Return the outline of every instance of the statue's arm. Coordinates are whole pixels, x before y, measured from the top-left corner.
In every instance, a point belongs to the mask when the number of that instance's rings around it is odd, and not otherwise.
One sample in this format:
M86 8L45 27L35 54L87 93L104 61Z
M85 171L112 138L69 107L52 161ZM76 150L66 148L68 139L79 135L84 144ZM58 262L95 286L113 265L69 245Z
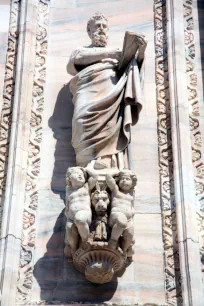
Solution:
M84 66L99 62L105 59L109 58L117 60L119 60L121 55L121 51L119 49L113 48L99 48L94 47L96 48L83 48L78 51L74 59L74 62L76 66Z
M89 176L88 183L89 189L90 191L95 187L98 180L98 175L94 169L90 168L86 168L86 172L87 172Z
M112 192L117 192L119 189L113 177L109 174L107 174L106 177L106 182L109 188Z
M65 216L68 217L69 205L69 201L70 191L70 187L67 186L66 189L66 195L65 202L66 206L65 207Z

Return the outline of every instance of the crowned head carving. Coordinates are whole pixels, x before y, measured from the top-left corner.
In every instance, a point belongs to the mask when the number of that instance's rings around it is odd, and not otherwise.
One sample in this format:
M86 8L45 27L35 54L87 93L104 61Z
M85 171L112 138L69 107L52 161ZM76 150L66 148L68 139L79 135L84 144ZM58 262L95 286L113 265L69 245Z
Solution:
M102 14L103 13L97 12L88 20L87 27L87 32L92 42L92 45L96 47L104 47L107 45L108 39L108 33L109 29L108 26L108 22L107 18Z
M85 170L81 167L69 167L66 174L66 185L69 187L73 188L73 189L82 187L85 183L87 179L87 174Z

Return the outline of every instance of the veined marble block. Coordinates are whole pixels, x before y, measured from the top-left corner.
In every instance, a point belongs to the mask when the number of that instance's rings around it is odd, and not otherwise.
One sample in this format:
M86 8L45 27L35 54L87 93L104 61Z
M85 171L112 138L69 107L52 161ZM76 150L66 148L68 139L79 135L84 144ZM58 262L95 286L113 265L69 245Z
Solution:
M204 215L203 197L204 193L203 160L203 88L201 59L203 55L203 6L202 1L188 0L148 0L144 1L128 0L13 0L9 1L3 0L0 4L0 109L1 113L0 136L0 215L1 223L0 258L1 306L28 305L69 305L73 303L92 305L108 303L123 305L200 306L204 305L202 276L204 259L204 245L203 241ZM115 274L110 282L105 284L93 284L69 262L64 254L65 222L65 182L67 168L76 166L75 154L71 143L73 110L72 97L69 87L71 76L65 71L72 51L82 46L88 46L90 41L86 31L87 20L97 11L102 12L109 20L109 47L122 48L125 31L142 32L148 41L144 63L143 106L138 123L132 128L131 139L131 165L138 179L135 197L134 238L135 239L133 261L124 269Z

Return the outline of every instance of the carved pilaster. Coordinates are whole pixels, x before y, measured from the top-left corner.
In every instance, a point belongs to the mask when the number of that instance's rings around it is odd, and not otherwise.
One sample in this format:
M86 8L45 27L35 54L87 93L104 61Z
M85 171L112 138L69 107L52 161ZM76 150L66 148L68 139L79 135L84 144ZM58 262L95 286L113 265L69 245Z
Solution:
M29 297L28 293L32 285L32 273L33 269L31 263L35 239L35 217L37 205L37 181L39 173L40 161L41 126L44 97L45 69L45 62L47 51L47 35L48 23L49 1L39 0L22 0L19 4L20 9L19 26L19 34L17 58L17 66L15 78L15 88L10 138L7 176L4 203L2 227L0 245L0 256L2 299L2 305L14 305L16 297L16 291L18 291L17 300L20 304L25 304Z
M1 229L1 225L3 209L3 204L6 181L7 169L8 158L9 152L9 146L11 129L11 125L13 108L13 104L15 84L16 64L19 32L19 24L20 4L20 0L11 0L11 5L10 22L9 29L8 44L6 64L4 85L3 96L3 100L1 112L0 131L0 231Z
M196 59L195 36L195 29L193 9L193 0L184 0L184 21L185 27L184 31L185 37L186 64L187 82L188 90L189 112L189 116L191 131L192 155L192 161L194 169L194 174L195 186L197 201L198 209L197 213L199 228L200 247L202 268L204 273L204 172L203 151L203 147L201 131L200 124L200 109L199 104L200 104L198 92L198 84L196 66Z
M171 112L169 96L169 84L168 75L169 73L167 47L167 32L166 5L165 1L159 0L155 0L155 42L156 64L157 107L158 121L158 135L159 155L160 177L161 207L162 211L163 237L164 248L165 272L165 281L166 299L168 305L182 305L182 298L180 274L179 259L177 236L176 214L175 207L174 187L173 168L172 144L171 137Z
M179 254L181 281L183 304L186 306L199 306L203 305L202 287L200 265L199 243L198 238L196 214L196 202L192 160L191 137L190 131L188 95L187 91L188 85L186 71L186 65L185 40L184 36L185 28L183 4L183 0L171 0L166 2L167 24L168 68L169 67L169 90L171 113L171 130L173 159L174 177L175 201L177 229L177 234ZM191 91L193 98L195 94L194 88Z
M35 60L32 100L31 110L30 129L28 157L25 192L25 199L23 217L22 239L19 270L19 278L17 286L16 304L24 304L28 301L30 297L29 295L32 287L33 275L33 264L32 259L35 246L36 230L36 215L38 204L38 182L40 171L40 153L42 137L42 115L44 107L44 87L46 79L46 63L48 40L49 5L49 0L39 0L37 11L37 20L38 20L36 33Z

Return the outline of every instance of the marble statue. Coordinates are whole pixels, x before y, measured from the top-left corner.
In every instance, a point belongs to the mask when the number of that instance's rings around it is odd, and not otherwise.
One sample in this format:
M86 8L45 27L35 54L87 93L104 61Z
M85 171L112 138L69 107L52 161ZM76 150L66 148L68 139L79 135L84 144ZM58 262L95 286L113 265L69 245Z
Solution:
M115 273L122 270L133 255L134 235L133 219L134 215L134 190L137 180L135 173L130 169L129 152L131 126L137 123L142 106L142 93L141 86L144 54L147 43L143 35L126 31L124 39L123 49L107 47L108 37L108 21L102 13L95 13L87 23L87 32L92 42L90 46L79 48L72 53L66 70L73 76L70 82L70 89L73 95L74 111L72 123L72 144L75 150L77 167L68 168L66 179L66 206L65 213L66 217L65 254L78 270L83 273L88 280L100 284L109 282Z
M112 229L111 236L109 241L109 245L114 248L117 248L119 238L122 236L122 248L125 253L130 248L131 248L134 242L134 229L133 218L135 213L134 208L134 191L137 181L136 175L133 171L125 169L125 170L121 171L119 175L119 180L118 185L113 177L109 174L106 175L106 180L107 184L111 191L111 210L109 219L109 223Z
M108 37L108 22L105 16L101 13L97 13L89 19L87 26L87 31L92 43L89 47L81 47L72 52L67 68L68 73L74 76L71 81L70 85L70 89L73 95L74 111L72 126L72 144L75 150L76 156L76 161L78 166L85 167L90 163L96 169L100 169L117 167L120 169L129 168L128 159L128 145L130 141L130 127L137 123L140 111L142 107L142 98L140 76L139 70L142 66L145 50L147 43L143 35L134 33L138 47L136 57L134 56L128 64L125 70L119 69L121 65L121 61L125 56L119 48L115 48L107 47ZM131 50L133 43L126 49Z
M68 168L66 176L66 205L65 214L67 218L66 227L66 231L65 244L70 246L72 255L78 247L79 237L80 235L82 242L86 242L88 239L90 233L89 229L92 219L91 201L90 196L90 192L96 184L97 180L97 175L93 169L84 168L78 167L71 167L73 168ZM90 176L87 183L87 178L88 174Z

